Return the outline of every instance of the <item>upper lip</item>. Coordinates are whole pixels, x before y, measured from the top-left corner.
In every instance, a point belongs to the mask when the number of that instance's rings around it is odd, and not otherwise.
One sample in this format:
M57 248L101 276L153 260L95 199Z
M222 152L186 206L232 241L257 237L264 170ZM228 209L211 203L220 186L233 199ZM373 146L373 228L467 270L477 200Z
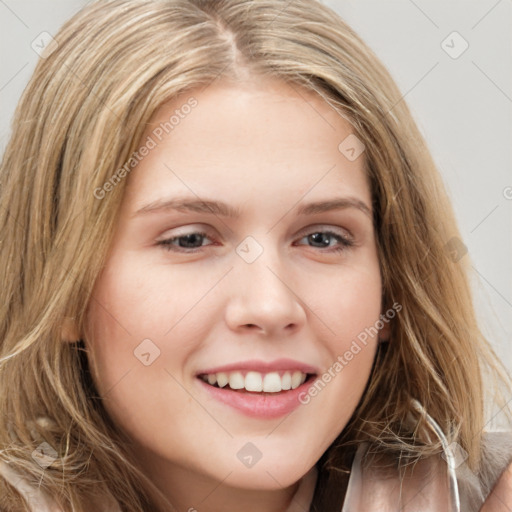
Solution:
M222 372L245 371L254 371L262 373L269 373L275 371L300 371L304 373L314 374L318 374L318 370L313 366L291 359L284 358L271 361L251 360L242 361L204 369L197 372L196 375L214 374Z

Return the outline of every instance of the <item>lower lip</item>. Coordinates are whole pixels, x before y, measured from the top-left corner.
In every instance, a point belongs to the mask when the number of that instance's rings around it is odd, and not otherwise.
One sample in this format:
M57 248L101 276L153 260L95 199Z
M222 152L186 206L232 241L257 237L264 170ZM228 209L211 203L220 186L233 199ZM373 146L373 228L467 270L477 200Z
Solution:
M301 405L299 397L303 392L304 394L315 380L310 378L297 388L277 393L265 393L245 392L235 391L228 388L221 388L212 386L200 379L198 381L212 397L221 402L230 406L248 416L258 418L269 419L281 417L290 413Z

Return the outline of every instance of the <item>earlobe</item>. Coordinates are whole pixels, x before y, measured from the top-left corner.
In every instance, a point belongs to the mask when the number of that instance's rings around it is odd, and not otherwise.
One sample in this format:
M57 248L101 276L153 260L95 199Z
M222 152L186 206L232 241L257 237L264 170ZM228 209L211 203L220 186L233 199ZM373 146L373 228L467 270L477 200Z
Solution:
M65 317L62 325L61 332L61 337L62 341L69 342L75 342L79 340L80 336L73 317Z

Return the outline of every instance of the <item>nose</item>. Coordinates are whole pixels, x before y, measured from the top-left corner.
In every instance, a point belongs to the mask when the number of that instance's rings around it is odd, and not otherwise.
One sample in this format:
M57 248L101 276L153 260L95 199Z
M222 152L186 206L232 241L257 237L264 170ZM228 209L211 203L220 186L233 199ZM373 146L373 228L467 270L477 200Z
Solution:
M269 336L281 336L288 335L299 330L304 324L306 320L306 314L300 295L298 284L291 275L290 270L286 271L278 255L266 249L256 261L248 263L240 259L236 263L231 276L234 283L233 292L226 307L225 318L227 325L234 331L250 331Z

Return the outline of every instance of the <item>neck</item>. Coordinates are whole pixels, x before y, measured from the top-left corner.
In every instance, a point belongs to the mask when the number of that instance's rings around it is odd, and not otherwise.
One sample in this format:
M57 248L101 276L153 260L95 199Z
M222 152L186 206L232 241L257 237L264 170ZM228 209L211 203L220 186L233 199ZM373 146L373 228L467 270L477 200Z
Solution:
M156 512L238 512L242 510L246 512L284 512L289 509L301 481L287 487L283 487L273 490L247 489L230 484L231 471L217 479L201 474L195 473L189 469L175 465L171 467L163 462L157 467L152 459L150 468L148 463L142 465L142 469L154 486L148 490ZM268 480L275 484L275 480L269 475Z

